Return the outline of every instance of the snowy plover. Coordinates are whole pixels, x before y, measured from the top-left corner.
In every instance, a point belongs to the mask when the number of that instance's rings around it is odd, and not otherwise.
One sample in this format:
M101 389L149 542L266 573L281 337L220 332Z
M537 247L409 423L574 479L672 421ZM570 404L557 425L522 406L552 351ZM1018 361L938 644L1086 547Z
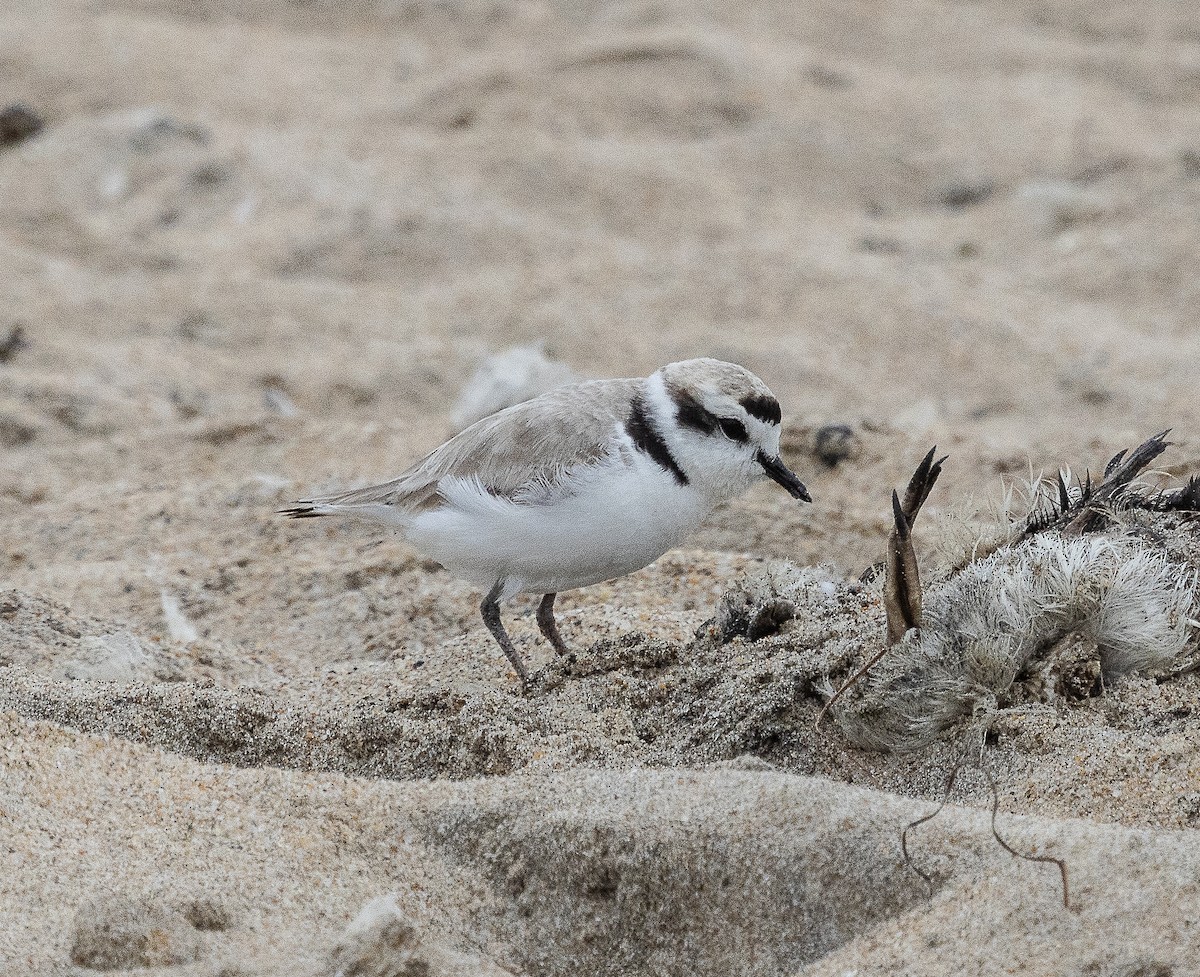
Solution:
M331 515L356 516L399 526L414 547L441 563L449 572L487 591L480 610L483 620L524 683L526 670L501 621L499 603L521 592L544 595L536 615L540 631L559 653L567 651L552 614L556 593L605 581L643 568L683 540L717 504L736 497L761 479L772 478L798 500L811 501L807 489L779 457L781 411L777 400L758 377L736 365L712 359L695 359L666 365L647 378L600 380L564 387L482 419L434 450L392 481L324 498L304 500L282 513L297 518Z

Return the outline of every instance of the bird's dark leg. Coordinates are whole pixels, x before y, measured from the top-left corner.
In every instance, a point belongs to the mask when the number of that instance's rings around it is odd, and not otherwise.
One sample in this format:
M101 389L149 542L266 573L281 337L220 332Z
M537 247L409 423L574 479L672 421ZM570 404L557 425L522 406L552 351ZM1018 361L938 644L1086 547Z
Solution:
M550 593L544 595L538 609L536 619L541 632L559 654L568 654L568 649L557 628L553 610L556 594Z
M528 685L528 674L501 621L499 598L503 590L504 580L502 579L496 582L483 601L480 610L483 621L516 671L523 685Z

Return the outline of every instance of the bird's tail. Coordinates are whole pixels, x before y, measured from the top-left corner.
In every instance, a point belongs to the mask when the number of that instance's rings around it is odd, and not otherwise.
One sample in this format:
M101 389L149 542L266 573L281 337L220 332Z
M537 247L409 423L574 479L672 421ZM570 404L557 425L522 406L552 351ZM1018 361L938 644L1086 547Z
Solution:
M341 516L391 524L406 525L412 514L408 507L398 504L390 483L354 490L330 497L301 500L288 507L278 510L279 514L291 519L302 519L326 516Z
M337 514L315 500L302 500L291 506L277 511L277 513L286 517L296 519L313 518Z

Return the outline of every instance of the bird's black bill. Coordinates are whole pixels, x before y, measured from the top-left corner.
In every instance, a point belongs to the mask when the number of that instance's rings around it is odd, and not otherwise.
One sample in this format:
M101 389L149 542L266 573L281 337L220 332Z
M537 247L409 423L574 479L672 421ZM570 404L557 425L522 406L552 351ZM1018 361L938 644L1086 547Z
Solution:
M779 457L769 457L764 453L759 451L757 459L769 477L783 487L791 496L802 501L811 503L812 499L803 483L797 477L783 462Z

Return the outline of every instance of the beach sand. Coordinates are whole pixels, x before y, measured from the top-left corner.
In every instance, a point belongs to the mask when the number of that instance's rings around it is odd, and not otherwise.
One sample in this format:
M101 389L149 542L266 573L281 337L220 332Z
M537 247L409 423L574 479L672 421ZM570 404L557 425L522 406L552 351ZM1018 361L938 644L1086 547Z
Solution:
M1055 864L1014 859L992 839L988 781L968 768L947 809L907 836L915 872L899 847L904 826L936 809L962 743L895 755L853 750L830 724L814 731L824 662L808 653L850 619L883 633L878 590L847 585L884 557L891 498L932 444L951 457L914 533L923 566L935 574L996 528L1006 488L1042 471L1100 472L1111 455L1169 427L1172 445L1156 464L1167 479L1199 470L1200 16L1177 3L877 3L492 0L327 3L0 2L0 105L27 105L43 128L0 127L0 973L36 975L543 975L1055 974L1118 977L1200 974L1200 680L1196 673L1130 675L1090 696L1004 717L983 748L1005 841L1068 866L1070 908ZM707 354L740 362L766 379L785 408L784 454L814 495L810 508L767 484L719 511L688 544L642 572L559 598L559 623L575 655L556 662L522 597L505 612L516 646L541 676L525 696L478 618L479 595L381 529L276 517L290 500L389 478L448 436L457 399L484 358L529 343L586 377L640 376L671 360ZM723 595L776 559L807 567L840 596L761 641L714 642L707 628ZM855 450L831 467L813 450L819 428L848 425Z

